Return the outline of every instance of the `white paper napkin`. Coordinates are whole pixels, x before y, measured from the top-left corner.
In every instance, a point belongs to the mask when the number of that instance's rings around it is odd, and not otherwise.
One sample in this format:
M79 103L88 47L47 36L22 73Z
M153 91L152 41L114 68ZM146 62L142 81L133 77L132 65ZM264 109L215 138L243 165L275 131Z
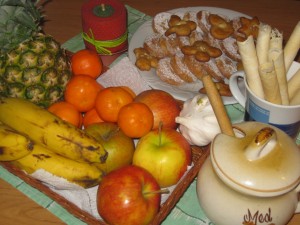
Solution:
M114 86L127 86L131 88L136 94L138 94L143 91L151 89L149 85L147 83L140 75L137 68L131 62L128 57L124 57L117 63L111 68L100 76L97 80L97 81L105 87Z

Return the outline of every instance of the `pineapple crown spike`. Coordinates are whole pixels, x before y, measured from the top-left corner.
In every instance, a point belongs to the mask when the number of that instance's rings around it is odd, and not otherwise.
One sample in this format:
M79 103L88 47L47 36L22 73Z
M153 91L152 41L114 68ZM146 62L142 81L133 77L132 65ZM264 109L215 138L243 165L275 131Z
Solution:
M0 52L6 52L17 47L21 43L31 38L34 34L42 31L41 24L43 16L41 11L42 7L37 5L41 0L0 0Z

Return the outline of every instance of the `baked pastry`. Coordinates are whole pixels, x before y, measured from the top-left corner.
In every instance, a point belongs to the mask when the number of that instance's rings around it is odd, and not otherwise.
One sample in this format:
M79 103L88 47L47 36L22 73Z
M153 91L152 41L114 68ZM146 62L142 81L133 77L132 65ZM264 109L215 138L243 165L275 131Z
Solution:
M227 56L233 60L237 61L241 60L240 56L238 52L238 47L236 41L236 34L241 25L240 19L229 20L227 17L219 15L213 14L207 11L199 11L197 15L198 21L198 25L202 28L206 35L203 36L203 40L207 41L210 45L221 49ZM220 29L221 26L224 29Z
M206 10L202 10L197 12L178 12L174 13L166 12L160 13L155 16L152 21L152 25L154 33L145 38L142 49L149 54L140 58L136 63L137 67L147 69L156 68L156 75L163 81L169 84L178 86L187 83L192 83L202 79L203 75L210 75L220 88L221 95L229 96L228 91L223 84L225 79L229 79L232 73L240 69L241 61L241 57L238 51L237 38L243 38L249 35L255 35L256 27L259 22L257 18L248 19L243 17L239 17L232 19L227 18L226 16L214 14ZM152 59L153 66L146 64L146 60Z
M221 96L225 96L230 97L232 96L232 94L230 90L229 85L223 82L215 82L216 88ZM200 89L199 92L203 94L206 94L207 93L205 88L204 87Z
M156 68L158 63L158 59L152 56L151 56L147 50L143 48L137 48L133 50L136 57L136 61L135 64L139 69L144 71L148 71L152 68Z
M183 39L178 38L176 35L171 35L168 37L158 34L153 34L145 39L143 47L149 52L149 54L159 59L166 57L169 57L175 54L180 51L180 46L184 44Z
M184 83L184 79L183 81L176 73L175 74L171 66L170 61L171 61L170 57L166 57L164 58L159 60L156 72L160 79L165 82L169 83L169 84L177 86Z
M203 75L207 75L208 74L204 67L204 63L197 60L196 59L193 55L184 55L184 57L183 61L192 73L200 80L202 79Z
M152 21L152 27L154 32L161 35L164 35L165 33L169 28L169 21L172 15L175 15L179 17L179 18L183 18L186 13L184 12L180 12L172 14L173 13L166 12L162 12L155 15Z
M215 62L218 68L222 74L225 78L229 79L232 74L238 70L238 62L235 61L228 57L224 54L222 56L215 59Z
M197 77L193 74L184 61L184 54L183 54L180 52L171 57L170 62L170 64L174 73L187 83L191 83L197 81Z
M154 32L158 34L163 35L169 27L168 23L170 18L172 14L168 12L164 12L156 14L152 21L152 27Z
M165 33L166 36L168 36L172 34L176 34L178 36L188 36L192 33L191 32L195 30L197 26L196 22L190 20L184 19L186 18L181 18L177 15L172 15L169 20L168 24L169 26Z

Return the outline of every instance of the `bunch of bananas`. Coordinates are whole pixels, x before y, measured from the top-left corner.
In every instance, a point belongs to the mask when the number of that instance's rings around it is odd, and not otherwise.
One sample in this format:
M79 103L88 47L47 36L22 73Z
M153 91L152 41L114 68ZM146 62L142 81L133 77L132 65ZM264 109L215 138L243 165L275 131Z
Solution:
M102 178L103 172L92 164L96 163L105 163L108 154L100 143L80 129L73 126L44 109L27 100L19 98L0 98L0 161L9 161L16 166L30 174L40 169L43 169L50 173L86 188L98 185Z

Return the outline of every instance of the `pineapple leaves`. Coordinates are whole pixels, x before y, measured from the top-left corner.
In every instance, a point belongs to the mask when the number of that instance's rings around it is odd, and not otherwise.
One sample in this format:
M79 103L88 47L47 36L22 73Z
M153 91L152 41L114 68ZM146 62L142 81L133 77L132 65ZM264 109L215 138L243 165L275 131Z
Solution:
M31 38L37 32L41 31L41 27L40 24L43 17L41 10L37 5L40 0L0 0L0 51L5 52L16 47L19 44L26 40Z

